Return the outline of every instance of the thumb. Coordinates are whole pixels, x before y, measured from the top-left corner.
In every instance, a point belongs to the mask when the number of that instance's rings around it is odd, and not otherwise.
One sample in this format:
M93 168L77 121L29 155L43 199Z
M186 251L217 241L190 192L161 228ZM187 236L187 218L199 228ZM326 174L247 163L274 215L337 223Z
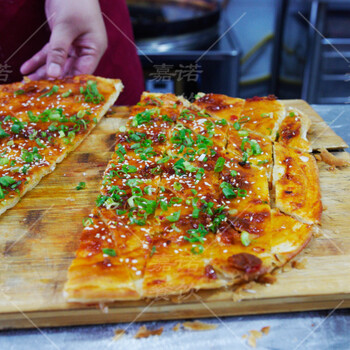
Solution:
M49 48L47 58L47 76L50 78L58 78L62 75L65 63L67 59L70 46L71 46L73 39L71 31L67 28L68 26L62 24L58 24L52 28L52 31L49 43Z

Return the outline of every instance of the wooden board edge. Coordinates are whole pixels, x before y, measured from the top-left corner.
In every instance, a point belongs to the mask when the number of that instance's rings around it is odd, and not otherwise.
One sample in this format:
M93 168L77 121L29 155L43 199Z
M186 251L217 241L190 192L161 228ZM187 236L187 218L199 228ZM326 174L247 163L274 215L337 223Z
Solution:
M107 313L102 312L102 310L98 309L55 310L50 312L44 311L37 312L0 314L0 330L45 327L55 327L115 323L123 323L132 322L137 318L137 322L156 321L186 319L193 319L211 317L218 317L252 315L271 314L285 312L292 312L322 310L328 310L350 308L350 294L338 294L334 295L304 296L277 298L260 299L258 306L255 299L237 302L232 302L231 306L227 300L223 301L210 301L193 303L175 304L153 307L149 304L142 307L109 308Z

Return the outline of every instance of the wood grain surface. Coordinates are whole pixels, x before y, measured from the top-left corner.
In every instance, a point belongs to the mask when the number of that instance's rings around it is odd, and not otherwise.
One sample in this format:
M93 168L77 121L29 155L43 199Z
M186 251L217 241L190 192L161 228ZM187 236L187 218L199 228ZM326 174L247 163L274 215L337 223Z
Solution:
M53 173L44 178L38 186L24 197L17 206L0 216L0 328L14 328L124 322L135 320L152 320L250 314L319 309L350 307L350 196L350 167L331 171L328 165L320 162L320 179L325 210L319 232L306 249L297 259L304 262L297 268L287 267L277 273L277 281L270 285L253 283L237 291L227 290L205 291L184 297L153 301L119 302L109 306L108 312L95 305L86 306L65 303L62 292L68 268L78 245L82 227L82 218L89 214L98 193L101 177L115 144L115 133L126 121L129 109L120 107L105 117L81 146L59 165ZM315 149L323 146L330 149L339 149L347 146L303 100L288 100L285 104L294 106L309 114L314 124L309 135ZM81 180L86 182L86 189L78 192L75 188ZM349 153L337 151L337 156L349 159Z

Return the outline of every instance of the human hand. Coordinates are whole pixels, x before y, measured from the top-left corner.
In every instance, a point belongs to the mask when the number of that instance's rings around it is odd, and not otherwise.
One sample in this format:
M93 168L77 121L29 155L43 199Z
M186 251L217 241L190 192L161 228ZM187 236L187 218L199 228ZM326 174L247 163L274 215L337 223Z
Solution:
M107 47L107 36L98 0L46 0L45 8L48 21L51 31L50 41L38 52L21 66L21 73L28 76L32 80L60 78L66 76L82 74L89 74L93 73Z

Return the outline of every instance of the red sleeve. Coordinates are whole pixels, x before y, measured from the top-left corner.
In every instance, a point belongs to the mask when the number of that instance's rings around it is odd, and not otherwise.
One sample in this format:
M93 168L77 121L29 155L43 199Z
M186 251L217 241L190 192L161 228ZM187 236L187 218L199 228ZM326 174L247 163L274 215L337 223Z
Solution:
M22 63L29 59L49 41L50 32L46 22L44 7L45 0L18 0L14 1L0 0L0 83L8 83L23 80L19 70ZM134 104L138 101L144 87L142 68L135 48L130 18L125 0L100 0L101 7L108 35L108 47L94 74L110 78L120 78L125 86L124 90L117 102L120 105Z
M117 102L120 105L129 105L137 103L144 88L143 74L136 47L134 41L129 13L126 5L125 0L100 0L101 9L106 27L108 38L108 47L97 68L95 74L105 77L121 79L125 87Z

